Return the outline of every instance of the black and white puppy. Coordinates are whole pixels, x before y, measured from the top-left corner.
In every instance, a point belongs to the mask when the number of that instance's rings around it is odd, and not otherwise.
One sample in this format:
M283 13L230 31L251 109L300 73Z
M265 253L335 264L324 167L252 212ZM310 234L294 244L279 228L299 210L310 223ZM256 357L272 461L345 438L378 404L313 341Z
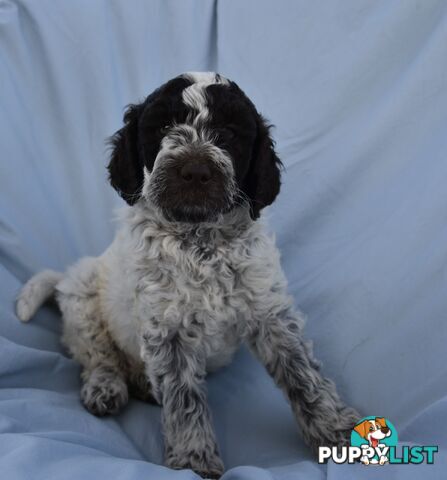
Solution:
M207 403L204 383L206 372L228 364L241 342L246 341L288 398L307 442L315 451L319 445L348 445L351 430L360 417L355 410L342 403L332 382L322 376L309 344L303 340L303 319L294 309L280 265L278 250L258 219L262 209L273 202L280 189L280 166L267 125L252 103L235 83L215 73L188 73L169 81L146 98L143 103L129 107L124 117L125 126L112 137L113 152L109 167L111 184L129 205L123 213L121 227L110 247L99 258L83 258L64 274L45 270L29 280L18 297L17 315L26 322L47 298L55 294L63 315L63 340L72 355L83 366L81 398L87 409L97 415L116 413L127 403L129 392L162 405L166 464L174 469L191 468L202 476L217 478L223 471Z

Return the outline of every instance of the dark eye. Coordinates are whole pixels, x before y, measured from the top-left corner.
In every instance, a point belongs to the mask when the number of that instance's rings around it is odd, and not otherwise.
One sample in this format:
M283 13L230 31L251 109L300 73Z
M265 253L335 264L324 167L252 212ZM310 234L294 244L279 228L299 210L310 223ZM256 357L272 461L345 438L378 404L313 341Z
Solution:
M160 133L164 135L169 131L170 127L170 125L165 125L159 129Z
M374 431L375 430L373 426L370 426L369 431Z
M236 133L234 129L229 127L222 127L224 128L220 128L219 131L220 134L224 139L229 140L235 137L236 135Z

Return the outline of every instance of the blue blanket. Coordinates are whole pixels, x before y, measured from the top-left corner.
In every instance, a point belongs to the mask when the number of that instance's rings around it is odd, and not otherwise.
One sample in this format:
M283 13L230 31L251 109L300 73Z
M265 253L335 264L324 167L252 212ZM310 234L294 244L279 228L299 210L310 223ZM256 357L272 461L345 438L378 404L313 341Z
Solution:
M192 471L172 471L162 466L163 456L159 408L134 400L120 416L99 420L85 411L79 401L79 367L60 346L60 314L53 307L43 307L29 325L20 324L14 314L13 301L22 283L44 266L61 271L81 256L99 254L113 238L112 211L122 202L106 181L106 137L120 127L124 105L141 99L161 83L183 71L216 70L237 81L276 128L277 149L286 167L281 196L268 213L271 229L275 231L292 294L308 318L307 333L324 365L324 372L336 381L344 398L366 415L386 416L395 424L402 445L439 445L434 465L368 467L361 465L318 465L304 444L287 403L263 369L243 348L229 367L209 376L209 399L226 472L224 480L403 478L442 479L447 467L447 187L447 4L444 0L242 1L189 1L84 0L57 2L50 0L4 0L0 2L0 477L6 479L194 479Z

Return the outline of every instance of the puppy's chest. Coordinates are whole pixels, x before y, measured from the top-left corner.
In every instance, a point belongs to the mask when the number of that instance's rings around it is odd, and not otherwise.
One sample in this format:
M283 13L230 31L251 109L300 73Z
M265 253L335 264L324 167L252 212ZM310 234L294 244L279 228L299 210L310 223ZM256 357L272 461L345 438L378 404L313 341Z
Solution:
M151 248L156 254L145 261L138 280L137 290L139 294L139 300L146 312L166 326L179 326L202 325L204 330L209 330L209 334L215 334L219 330L227 329L236 323L248 310L247 296L241 286L240 253L242 246L239 242L225 242L197 241L193 243L172 238L165 238L161 241L155 241Z

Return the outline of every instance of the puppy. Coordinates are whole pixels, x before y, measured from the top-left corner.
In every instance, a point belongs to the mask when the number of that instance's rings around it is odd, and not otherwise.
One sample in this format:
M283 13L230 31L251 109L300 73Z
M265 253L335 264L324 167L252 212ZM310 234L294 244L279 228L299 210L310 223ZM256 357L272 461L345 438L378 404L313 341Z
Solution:
M382 448L387 446L379 441L387 437L391 436L391 429L387 426L385 418L381 417L376 417L375 420L366 420L354 427L354 429L360 436L368 441L370 447L376 448L377 447ZM389 461L388 457L385 455L381 455L379 460L374 459L370 460L367 456L361 457L361 461L366 465L370 464L378 463L382 465Z
M86 408L95 415L115 414L127 404L129 393L162 405L166 465L176 469L190 468L204 477L219 478L223 470L207 404L204 381L207 372L228 364L239 345L245 340L288 398L306 441L315 451L319 445L349 445L350 431L360 416L342 403L332 382L322 376L309 344L303 340L303 318L294 310L292 298L288 294L276 247L258 220L262 209L273 202L280 189L280 164L267 124L252 103L236 84L215 73L188 73L168 81L139 104L130 106L124 115L124 127L112 137L112 156L108 167L111 184L128 204L122 216L120 229L111 245L99 258L83 258L64 274L45 270L29 280L18 297L17 314L22 321L27 321L44 301L54 293L63 315L63 341L71 354L83 366L81 398Z

